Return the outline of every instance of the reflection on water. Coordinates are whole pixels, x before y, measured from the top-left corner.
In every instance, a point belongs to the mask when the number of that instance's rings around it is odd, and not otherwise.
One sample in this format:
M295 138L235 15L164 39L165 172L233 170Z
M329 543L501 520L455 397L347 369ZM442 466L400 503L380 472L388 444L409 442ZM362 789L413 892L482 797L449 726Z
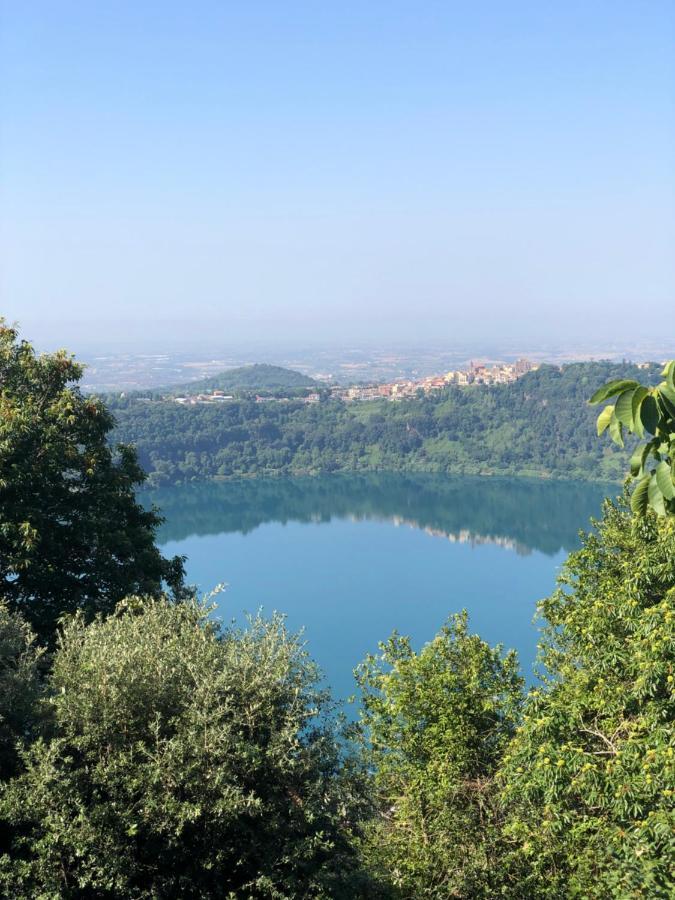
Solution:
M536 550L551 556L578 547L578 531L600 512L603 496L616 493L616 486L588 483L496 478L459 478L433 474L370 473L299 478L266 478L194 484L144 493L143 500L158 505L167 519L159 534L160 542L179 541L193 535L210 535L236 532L244 535L266 523L324 523L336 519L385 520L423 530L430 535L446 538L453 542L476 545L492 543L524 555Z
M166 520L159 537L167 554L185 554L188 580L206 593L221 581L229 587L219 599L218 614L226 621L261 607L286 613L291 630L304 629L310 653L319 663L336 695L344 699L354 691L352 669L395 629L410 636L416 647L431 639L451 612L468 609L471 628L491 643L517 648L526 677L531 679L538 632L532 623L537 601L550 593L566 552L578 545L578 531L600 512L603 495L615 492L613 486L511 479L455 478L435 474L375 474L248 480L190 485L144 495L163 509Z

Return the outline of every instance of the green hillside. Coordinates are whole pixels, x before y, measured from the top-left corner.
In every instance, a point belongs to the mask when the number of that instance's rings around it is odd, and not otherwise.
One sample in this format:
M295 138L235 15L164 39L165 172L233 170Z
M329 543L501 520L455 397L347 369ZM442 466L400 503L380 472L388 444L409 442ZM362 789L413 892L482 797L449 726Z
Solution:
M172 393L176 395L185 392L190 394L210 392L216 390L221 390L235 394L257 392L303 389L317 386L317 382L311 378L291 369L267 364L255 364L226 370L216 375L185 384L173 386Z
M624 455L610 444L597 441L595 425L597 410L586 402L596 388L611 378L657 378L657 366L647 372L629 364L587 363L562 367L544 366L513 383L494 386L451 387L423 397L396 402L382 401L347 403L327 397L312 405L300 401L256 403L251 397L224 404L183 407L171 400L143 401L130 397L110 402L117 421L114 439L135 445L153 487L206 478L224 478L262 474L314 474L322 472L385 470L441 472L464 475L478 474L620 480L625 467Z

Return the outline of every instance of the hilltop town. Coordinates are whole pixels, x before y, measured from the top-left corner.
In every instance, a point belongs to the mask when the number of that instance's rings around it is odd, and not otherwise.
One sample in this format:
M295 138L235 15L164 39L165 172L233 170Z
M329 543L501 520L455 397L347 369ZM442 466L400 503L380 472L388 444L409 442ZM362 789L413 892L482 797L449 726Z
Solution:
M415 380L398 380L386 383L368 383L349 386L327 385L320 390L310 390L299 397L256 395L257 402L288 402L291 398L306 403L317 403L326 396L346 402L382 400L396 401L417 396L420 391L426 394L452 385L465 386L478 384L489 385L512 383L530 371L536 370L539 366L524 358L513 363L505 363L488 366L480 362L471 361L467 369L452 370L440 375L434 375ZM236 399L235 395L222 390L214 390L206 393L186 394L173 398L174 402L183 405L230 402Z
M374 385L357 385L346 388L336 388L331 393L346 401L382 399L397 400L416 396L419 391L426 393L444 388L450 385L467 386L473 384L483 384L487 385L504 384L512 382L538 366L526 359L518 359L515 363L487 366L479 362L471 361L467 370L453 370L440 375L434 375L418 380L406 380Z

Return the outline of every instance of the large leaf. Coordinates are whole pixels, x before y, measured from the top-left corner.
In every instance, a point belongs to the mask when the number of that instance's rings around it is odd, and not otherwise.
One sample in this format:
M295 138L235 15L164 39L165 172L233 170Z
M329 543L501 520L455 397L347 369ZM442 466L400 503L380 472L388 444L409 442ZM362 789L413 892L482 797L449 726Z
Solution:
M616 444L622 448L624 447L623 434L623 426L614 415L609 424L609 430L611 438Z
M655 472L655 479L661 492L666 499L671 500L675 498L675 489L671 475L671 471L670 467L666 462L662 461L657 466Z
M597 418L597 432L598 436L602 435L603 433L609 425L615 410L615 406L610 404L604 408Z
M632 404L633 429L638 436L643 439L645 435L644 427L640 417L640 408L643 401L649 394L648 388L641 386L633 391Z
M623 391L618 397L615 408L615 415L619 422L626 426L629 430L633 431L633 424L632 401L636 388L630 388Z
M650 449L650 444L637 446L630 460L630 471L634 478L642 475L646 460L649 455Z
M648 497L649 505L660 515L665 515L665 511L664 498L656 479L654 475L650 477L648 485Z
M667 387L675 394L675 359L669 361L665 366L662 372L662 374L666 380Z
M666 416L672 419L675 418L675 394L671 394L668 389L660 385L659 390L658 401Z
M650 394L641 403L639 412L641 421L645 429L651 434L655 434L659 423L660 415L656 400L654 396Z
M650 481L650 476L646 474L638 483L631 497L631 508L633 512L639 515L644 515L649 504L649 495L648 493Z
M630 388L635 388L639 386L637 382L633 380L626 380L624 379L611 381L601 387L594 393L589 402L592 404L597 404Z

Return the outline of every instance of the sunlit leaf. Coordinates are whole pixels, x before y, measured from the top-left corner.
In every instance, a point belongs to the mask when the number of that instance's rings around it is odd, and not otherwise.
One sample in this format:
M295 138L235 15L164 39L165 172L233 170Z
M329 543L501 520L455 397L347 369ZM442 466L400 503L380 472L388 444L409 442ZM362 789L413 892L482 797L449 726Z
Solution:
M622 448L624 447L623 434L623 426L614 415L609 423L609 432L613 441Z
M660 515L664 515L665 511L664 498L659 486L655 475L650 477L648 484L648 497L649 505Z
M596 391L591 398L589 402L592 404L597 404L630 388L636 388L640 385L634 380L621 379L608 382Z
M615 414L617 419L631 431L633 427L632 401L636 388L630 388L622 392L618 397L615 408Z
M614 405L608 405L602 410L597 419L597 432L598 436L602 435L603 433L609 425L615 410Z
M671 468L666 462L662 461L657 466L655 472L655 478L661 492L666 499L671 500L675 497L675 489L671 475Z
M640 438L644 438L645 433L643 424L640 417L640 408L643 401L649 394L648 388L641 386L633 391L632 404L633 429Z
M662 373L666 381L666 384L669 390L675 394L675 360L670 360L665 366Z

